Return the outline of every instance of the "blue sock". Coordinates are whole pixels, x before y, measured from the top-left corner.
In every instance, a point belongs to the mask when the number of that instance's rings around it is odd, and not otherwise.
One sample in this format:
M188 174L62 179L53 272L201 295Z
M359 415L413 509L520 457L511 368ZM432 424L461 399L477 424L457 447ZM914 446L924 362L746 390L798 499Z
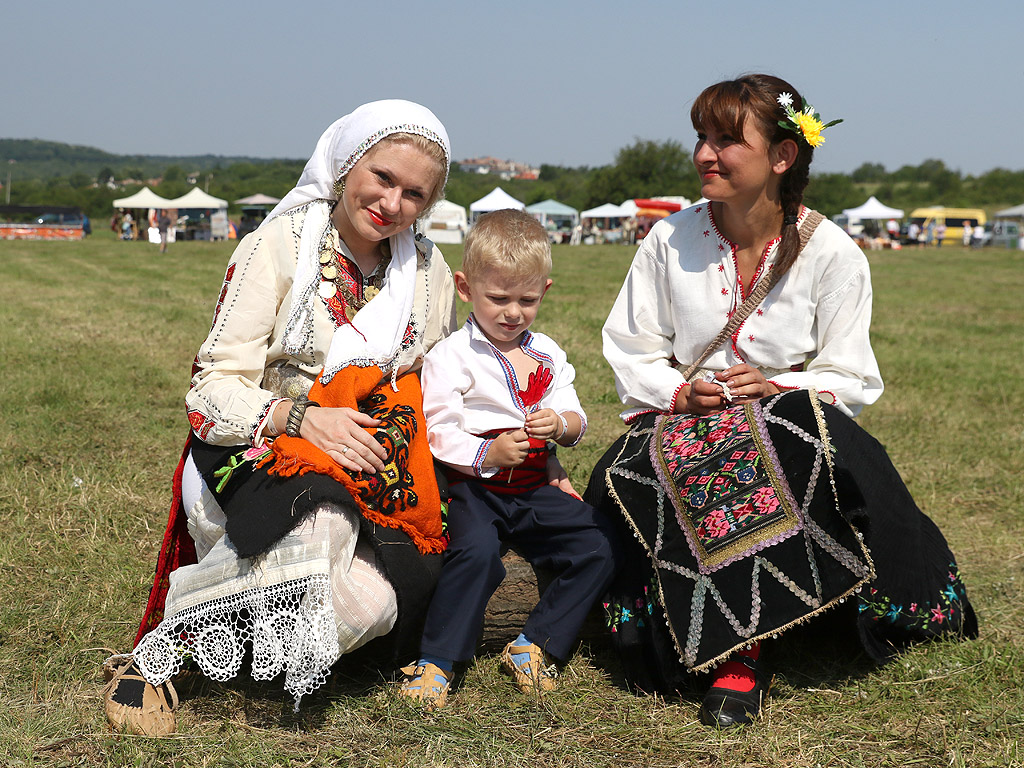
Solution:
M528 662L530 657L529 653L521 653L517 654L512 654L512 658L515 665L518 667ZM515 646L525 646L533 644L522 632L512 643Z
M450 674L453 670L454 662L453 660L429 655L423 655L416 664L419 665L423 665L428 663L433 664L445 672Z

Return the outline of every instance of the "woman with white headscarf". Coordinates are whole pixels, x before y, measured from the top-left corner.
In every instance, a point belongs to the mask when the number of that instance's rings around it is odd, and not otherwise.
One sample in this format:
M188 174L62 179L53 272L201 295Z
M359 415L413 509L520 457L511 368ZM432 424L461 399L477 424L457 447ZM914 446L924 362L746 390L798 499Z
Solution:
M425 443L417 371L425 351L451 331L455 321L453 281L440 252L412 231L415 220L442 196L451 157L445 128L429 110L410 101L390 100L365 104L327 128L296 185L258 228L239 243L228 265L209 335L198 352L186 401L191 432L174 481L175 497L146 614L133 653L108 660L107 717L117 727L152 735L174 731L176 698L169 681L188 657L211 679L233 678L249 649L253 678L268 680L284 672L286 689L298 700L324 683L331 666L343 654L387 634L394 657L413 647L444 548L438 487Z

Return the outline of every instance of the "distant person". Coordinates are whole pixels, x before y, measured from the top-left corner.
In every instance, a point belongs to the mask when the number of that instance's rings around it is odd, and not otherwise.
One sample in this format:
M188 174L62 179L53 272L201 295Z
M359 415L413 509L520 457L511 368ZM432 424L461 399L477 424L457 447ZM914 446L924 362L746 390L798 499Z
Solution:
M934 221L929 221L925 229L925 244L928 246L934 245L936 230L936 225Z
M83 234L87 236L91 235L92 230L91 225L91 221L87 215L83 214L82 220L82 224Z
M428 610L417 664L406 668L400 694L434 707L443 706L452 682L455 663L472 659L487 602L506 574L501 559L503 546L515 548L527 561L557 572L519 634L503 650L500 663L524 693L554 689L559 666L570 657L576 637L592 605L607 587L615 568L614 530L609 520L580 499L548 483L546 468L553 445L576 446L586 429L586 417L574 387L575 372L564 352L551 337L529 331L550 285L551 247L545 228L523 211L501 210L480 216L466 240L462 269L453 275L459 296L473 306L465 326L434 347L424 358L422 385L428 437L434 457L447 467L451 499L447 517L449 539L440 578Z
M160 210L157 220L157 226L160 242L159 252L164 254L167 250L170 226L171 226L171 220L166 210Z
M985 226L979 222L974 226L972 234L971 244L972 248L979 248L984 245L985 233Z
M126 211L123 216L121 222L121 239L124 240L129 241L133 239L133 218L130 212Z
M936 247L942 247L947 229L944 221L940 221L935 224L935 229Z
M899 240L899 230L900 228L898 222L894 219L889 219L886 224L886 230L890 241L894 243Z
M921 227L917 223L912 221L908 226L907 233L907 237L908 245L912 245L916 246L920 245Z
M962 223L962 244L965 248L970 247L973 234L973 226L969 220L964 220Z
M789 628L849 599L858 609L838 616L869 657L882 663L911 642L976 635L976 620L952 554L940 530L919 510L881 444L854 422L853 416L881 395L883 387L870 339L872 291L868 258L839 227L802 203L813 155L826 127L792 85L774 76L756 74L712 85L696 98L689 113L698 138L692 155L705 201L655 223L639 248L603 329L603 352L614 373L627 430L598 461L584 499L622 522L623 566L604 602L625 678L637 690L668 693L689 688L693 673L709 671L712 679L698 715L702 723L723 729L757 718L769 685L761 646Z

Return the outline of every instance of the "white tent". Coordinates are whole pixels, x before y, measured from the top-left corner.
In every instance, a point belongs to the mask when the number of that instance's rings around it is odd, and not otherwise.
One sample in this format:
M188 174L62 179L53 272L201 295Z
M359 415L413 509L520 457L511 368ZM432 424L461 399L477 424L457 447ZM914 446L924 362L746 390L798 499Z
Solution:
M260 193L258 193L235 200L235 204L245 206L272 206L279 202L280 199Z
M431 210L428 216L420 219L418 223L419 229L425 236L436 243L462 243L467 226L467 211L464 207L442 198Z
M1024 204L997 211L994 215L995 218L1024 218Z
M598 207L582 211L580 214L581 218L628 218L631 214L621 206L610 203L606 203Z
M214 210L228 208L228 201L214 197L206 193L198 187L195 187L184 195L175 199L168 201L168 207L178 208L199 209L209 209Z
M849 209L844 209L842 213L852 220L879 219L901 219L904 215L904 210L892 208L883 204L872 195L865 203L858 207Z
M176 207L173 202L158 195L147 187L143 187L141 190L128 197L113 200L113 207L117 208L136 209L163 209Z
M470 211L471 217L474 221L480 214L492 211L506 209L524 210L526 206L520 201L514 198L499 187L495 187L493 190L482 198L470 204Z

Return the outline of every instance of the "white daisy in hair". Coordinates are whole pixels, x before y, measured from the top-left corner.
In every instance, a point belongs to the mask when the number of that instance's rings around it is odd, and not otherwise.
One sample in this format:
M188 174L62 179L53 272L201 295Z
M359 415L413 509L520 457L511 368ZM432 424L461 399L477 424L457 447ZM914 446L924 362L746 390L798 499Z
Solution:
M793 103L793 97L791 93L785 92L781 92L778 97L777 100L780 105L785 108L787 107L791 107Z

